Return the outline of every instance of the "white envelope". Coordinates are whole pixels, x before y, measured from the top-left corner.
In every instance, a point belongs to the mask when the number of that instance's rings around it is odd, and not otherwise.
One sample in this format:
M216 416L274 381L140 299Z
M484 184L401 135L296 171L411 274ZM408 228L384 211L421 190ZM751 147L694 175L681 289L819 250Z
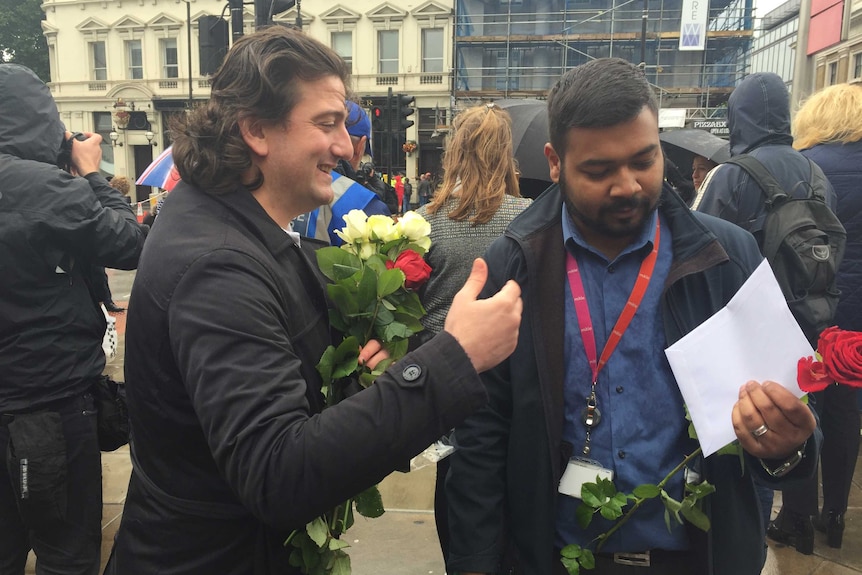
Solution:
M768 262L764 260L731 300L728 305L670 347L665 352L694 424L704 456L710 455L736 439L731 420L732 409L738 398L739 388L750 380L762 381L771 380L783 386L799 397L804 395L797 385L797 362L802 357L813 356L814 352L790 311Z

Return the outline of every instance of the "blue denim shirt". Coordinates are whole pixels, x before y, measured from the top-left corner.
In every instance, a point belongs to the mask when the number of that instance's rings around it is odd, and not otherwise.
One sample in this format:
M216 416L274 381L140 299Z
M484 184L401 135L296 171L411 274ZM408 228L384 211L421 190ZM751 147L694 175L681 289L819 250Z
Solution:
M619 491L629 493L640 483L656 484L685 457L685 441L687 430L682 398L664 353L666 345L660 306L663 289L672 261L672 240L669 227L662 220L659 253L651 281L638 310L608 362L599 374L596 390L601 419L591 434L591 459L614 471L614 483ZM592 321L598 356L630 295L642 262L653 246L658 211L654 212L640 236L611 262L586 242L577 230L564 207L562 211L564 240L567 249L578 262ZM573 445L574 456L581 456L585 438L582 414L590 388L591 375L569 286L566 281L565 316L565 416L563 439ZM689 547L685 529L674 522L670 533L665 525L663 505L657 498L642 506L625 526L614 534L602 548L602 552L639 552L651 549L681 550ZM608 530L613 524L596 514L586 531L577 526L575 511L582 501L560 494L558 498L557 545L560 549L571 542L586 546L598 535ZM665 489L676 500L682 499L684 483L680 472Z

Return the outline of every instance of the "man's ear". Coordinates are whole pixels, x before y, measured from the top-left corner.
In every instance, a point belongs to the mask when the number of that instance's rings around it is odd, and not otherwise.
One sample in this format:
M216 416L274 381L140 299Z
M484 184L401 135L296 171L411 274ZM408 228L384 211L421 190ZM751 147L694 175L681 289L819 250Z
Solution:
M561 159L557 154L553 147L550 143L546 143L544 147L544 153L548 161L551 180L555 183L559 183L559 179L561 168Z
M268 154L268 143L266 137L266 131L263 127L263 124L256 119L250 117L246 117L239 120L239 127L242 138L251 151L255 154L261 157L266 157Z

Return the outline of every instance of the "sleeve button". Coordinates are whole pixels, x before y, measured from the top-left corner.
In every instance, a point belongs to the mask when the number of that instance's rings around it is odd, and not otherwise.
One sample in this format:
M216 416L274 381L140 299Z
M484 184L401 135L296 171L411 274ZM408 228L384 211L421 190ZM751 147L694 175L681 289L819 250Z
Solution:
M422 371L420 367L416 364L412 364L405 367L402 372L402 376L405 381L410 382L416 381L421 375Z

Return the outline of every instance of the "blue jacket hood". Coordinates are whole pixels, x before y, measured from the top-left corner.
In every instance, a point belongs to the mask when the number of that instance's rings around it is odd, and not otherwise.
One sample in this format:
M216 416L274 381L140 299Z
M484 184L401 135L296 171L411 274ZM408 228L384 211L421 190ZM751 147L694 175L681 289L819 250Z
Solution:
M746 153L759 146L766 144L791 144L789 93L781 77L773 73L756 73L747 76L732 93L728 102L728 124L730 132L730 141L731 157Z
M65 128L60 119L56 104L49 89L42 80L28 68L15 64L2 64L0 68L0 152L20 158L55 165L65 133Z

